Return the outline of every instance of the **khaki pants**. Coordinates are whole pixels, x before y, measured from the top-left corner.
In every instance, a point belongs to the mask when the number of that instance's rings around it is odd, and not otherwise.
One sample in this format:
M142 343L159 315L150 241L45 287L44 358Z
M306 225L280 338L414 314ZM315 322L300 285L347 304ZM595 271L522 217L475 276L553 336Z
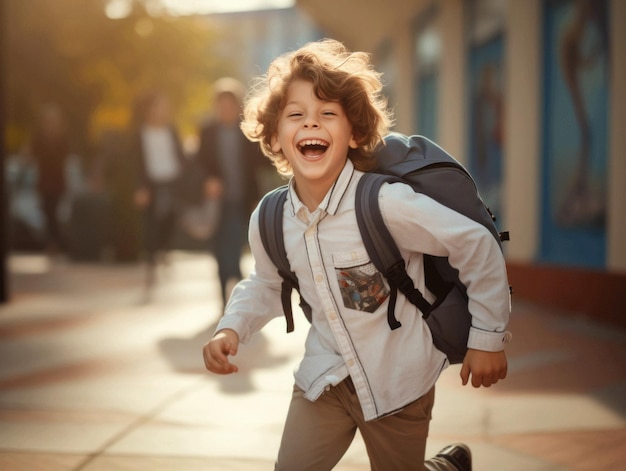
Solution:
M426 469L424 463L425 449L432 409L434 402L434 386L428 393L399 412L378 420L365 422L352 382L349 378L329 389L315 402L309 401L298 387L294 387L292 398L286 421L275 470L280 471L321 471L332 470L348 449L358 429L364 441L370 461L371 470L376 471L440 469L457 470L444 460L434 460L428 463Z

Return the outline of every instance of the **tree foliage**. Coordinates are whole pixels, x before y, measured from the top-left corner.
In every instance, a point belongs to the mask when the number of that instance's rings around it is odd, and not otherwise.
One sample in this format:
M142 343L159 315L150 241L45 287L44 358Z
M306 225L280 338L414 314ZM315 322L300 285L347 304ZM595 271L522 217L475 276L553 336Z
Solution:
M128 127L131 118L133 100L144 90L157 88L169 95L176 111L176 122L187 132L194 130L199 118L209 105L210 83L220 76L231 73L237 69L234 59L226 60L217 52L222 39L206 19L201 17L172 17L165 15L149 15L148 10L155 0L130 0L133 9L127 17L112 20L105 15L105 8L109 0L28 0L7 2L6 22L7 54L6 68L8 133L7 138L10 149L14 150L26 141L41 104L53 102L60 104L66 114L79 153L89 153L104 129Z

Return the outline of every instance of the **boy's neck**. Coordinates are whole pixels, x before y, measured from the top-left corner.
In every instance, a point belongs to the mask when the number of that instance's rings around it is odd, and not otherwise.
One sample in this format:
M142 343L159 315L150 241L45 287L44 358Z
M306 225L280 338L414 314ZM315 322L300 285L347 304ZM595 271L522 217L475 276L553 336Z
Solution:
M302 184L295 180L294 188L300 200L307 208L310 212L314 212L319 206L325 197L331 187L333 182L327 185L323 184L309 185L311 184Z
M317 209L333 186L337 182L345 168L345 166L348 161L347 158L342 168L337 168L316 178L307 178L294 172L293 180L296 193L302 204L306 206L311 213Z

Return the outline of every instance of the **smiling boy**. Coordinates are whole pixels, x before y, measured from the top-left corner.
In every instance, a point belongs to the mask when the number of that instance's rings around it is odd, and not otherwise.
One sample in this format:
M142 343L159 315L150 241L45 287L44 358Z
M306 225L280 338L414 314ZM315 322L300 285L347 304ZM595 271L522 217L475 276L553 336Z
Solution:
M425 447L434 399L434 383L448 363L445 355L434 347L429 330L416 307L400 295L395 308L402 327L392 331L387 324L388 287L367 256L356 222L354 197L358 180L373 167L372 151L380 145L392 121L382 94L381 75L374 70L367 54L347 51L340 42L324 39L276 59L248 97L242 129L251 140L259 141L262 149L281 173L292 175L283 217L284 242L290 265L300 282L300 293L313 310L302 361L295 373L295 384L275 470L330 470L339 462L359 429L373 470L471 470L471 455L464 445L451 446L424 463ZM417 287L424 292L423 253L448 257L466 285L473 319L468 352L461 371L462 382L487 387L506 377L507 361L503 350L510 307L506 271L499 247L489 232L482 226L399 183L382 185L380 196L381 211ZM228 357L236 355L239 342L245 343L272 318L282 315L280 293L282 280L261 244L257 209L250 220L249 238L256 269L236 287L213 337L202 350L207 370L224 375L238 371ZM345 293L357 293L353 286L376 287L376 295L352 298Z

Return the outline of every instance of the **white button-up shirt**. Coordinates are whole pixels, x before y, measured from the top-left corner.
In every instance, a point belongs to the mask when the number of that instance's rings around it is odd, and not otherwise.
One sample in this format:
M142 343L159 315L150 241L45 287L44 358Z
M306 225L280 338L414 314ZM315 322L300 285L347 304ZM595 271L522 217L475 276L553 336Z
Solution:
M167 127L144 126L141 133L141 137L144 148L144 155L146 171L151 181L158 182L169 182L175 179L179 175L181 170L177 155L176 144L171 129Z
M283 227L286 251L292 269L298 278L302 295L312 308L312 321L306 341L304 357L295 373L295 382L310 400L315 401L329 385L334 385L351 375L366 420L372 420L395 412L427 393L448 363L444 354L435 348L428 328L417 308L399 292L395 312L402 326L394 331L389 328L387 313L389 286L370 261L360 236L355 213L355 190L362 173L355 169L349 159L341 174L318 208L312 214L298 199L292 181L284 210ZM459 270L461 280L467 287L472 323L468 347L491 351L502 351L510 309L509 287L502 252L490 232L481 225L401 183L383 184L379 196L382 215L406 263L407 272L427 299L434 300L425 287L423 272L423 253L448 257L451 264ZM283 315L280 297L281 279L263 247L259 233L257 209L252 215L249 233L250 246L255 259L255 267L249 278L239 283L233 293L217 329L229 328L235 330L244 344L271 319Z

